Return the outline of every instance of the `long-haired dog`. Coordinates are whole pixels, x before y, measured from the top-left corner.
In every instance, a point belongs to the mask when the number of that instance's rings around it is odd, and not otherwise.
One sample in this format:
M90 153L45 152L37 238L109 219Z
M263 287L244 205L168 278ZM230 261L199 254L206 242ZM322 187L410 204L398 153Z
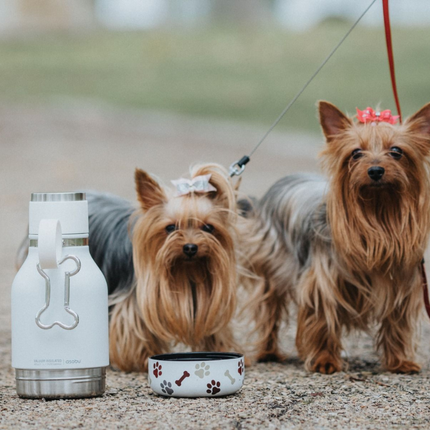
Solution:
M110 321L110 353L111 363L123 371L146 371L147 359L151 355L169 351L172 344L182 343L194 350L222 351L237 350L230 326L236 303L236 287L237 283L235 247L236 237L236 207L235 192L224 169L216 164L194 166L190 173L193 181L181 180L176 182L177 193L162 187L149 175L138 168L134 174L139 207L136 211L131 203L117 197L104 194L88 194L89 206L89 244L91 254L107 278L111 308Z
M296 343L299 355L305 362L306 369L328 374L341 370L342 332L354 329L368 330L376 326L376 344L386 368L393 372L417 372L421 367L413 361L416 342L416 328L422 307L422 284L421 265L430 230L430 194L429 171L430 139L430 104L426 105L401 125L395 125L389 111L384 111L385 119L370 110L361 112L361 122L349 118L329 102L319 102L319 116L326 143L321 155L328 181L316 175L298 174L286 177L275 183L257 205L253 216L256 223L250 242L249 260L252 268L260 277L252 300L259 337L257 358L261 360L282 359L277 339L280 324L288 315L289 302L294 301L298 304Z

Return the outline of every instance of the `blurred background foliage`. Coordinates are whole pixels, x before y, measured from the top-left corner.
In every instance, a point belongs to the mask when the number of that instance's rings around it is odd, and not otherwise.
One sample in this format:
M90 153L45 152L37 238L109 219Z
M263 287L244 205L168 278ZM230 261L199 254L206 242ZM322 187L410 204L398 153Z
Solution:
M47 30L10 32L0 38L0 104L25 103L65 102L75 99L96 103L107 103L130 108L147 109L251 123L265 127L272 123L350 27L349 17L326 17L311 27L297 31L264 18L256 24L254 16L248 20L221 19L205 21L205 25L162 25L149 28L117 28L113 30L93 23L77 30L57 28ZM392 93L382 25L366 26L360 24L354 31L281 122L279 128L318 132L315 104L318 99L327 99L353 115L357 106L362 109L368 106L395 109ZM392 29L400 100L404 116L409 115L430 100L430 29L426 26L407 27L397 26ZM360 11L367 5L360 3Z

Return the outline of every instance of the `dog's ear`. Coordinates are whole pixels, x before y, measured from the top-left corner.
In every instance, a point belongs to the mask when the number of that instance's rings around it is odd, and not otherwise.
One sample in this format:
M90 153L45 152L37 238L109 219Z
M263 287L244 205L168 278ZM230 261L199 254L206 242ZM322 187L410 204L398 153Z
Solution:
M327 142L329 142L339 134L343 132L352 125L352 121L346 116L334 105L328 102L324 101L320 101L318 105L320 123L324 134L326 138Z
M215 187L216 191L209 192L207 195L218 205L230 210L234 210L236 204L234 191L227 171L220 165L213 163L214 164L209 164L194 166L191 170L191 177L194 177L204 175L211 175L209 183Z
M428 139L430 139L430 102L421 108L421 109L406 120L405 125L407 125L409 130L414 133L419 133L423 135Z
M147 210L152 207L163 203L167 201L167 197L162 189L159 185L149 174L142 170L136 168L135 173L135 180L137 195L139 201L143 210Z

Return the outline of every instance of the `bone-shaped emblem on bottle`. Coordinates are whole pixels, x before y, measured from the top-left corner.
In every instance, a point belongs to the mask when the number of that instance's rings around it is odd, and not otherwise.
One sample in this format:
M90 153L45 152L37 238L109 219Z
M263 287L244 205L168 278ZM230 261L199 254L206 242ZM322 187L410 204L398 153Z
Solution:
M35 320L38 327L46 330L51 328L56 325L57 325L66 330L73 330L79 323L79 315L69 307L70 297L70 277L75 275L81 270L81 263L78 257L71 255L66 255L58 264L60 265L67 260L70 259L76 263L77 267L74 271L65 273L64 302L64 308L66 312L73 316L74 320L73 324L67 325L59 321L56 321L49 325L43 324L40 320L41 315L46 311L50 304L51 286L51 282L49 277L39 264L37 264L37 269L39 273L45 280L45 304L36 315Z

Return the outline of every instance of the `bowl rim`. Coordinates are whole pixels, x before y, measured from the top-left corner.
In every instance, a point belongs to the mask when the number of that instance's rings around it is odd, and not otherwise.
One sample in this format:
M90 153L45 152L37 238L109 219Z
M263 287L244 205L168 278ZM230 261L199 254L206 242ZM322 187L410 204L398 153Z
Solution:
M234 359L243 359L243 354L232 352L186 352L182 353L172 353L160 354L149 357L150 360L162 361L173 362L191 362L195 361L197 362L204 361L220 361Z

